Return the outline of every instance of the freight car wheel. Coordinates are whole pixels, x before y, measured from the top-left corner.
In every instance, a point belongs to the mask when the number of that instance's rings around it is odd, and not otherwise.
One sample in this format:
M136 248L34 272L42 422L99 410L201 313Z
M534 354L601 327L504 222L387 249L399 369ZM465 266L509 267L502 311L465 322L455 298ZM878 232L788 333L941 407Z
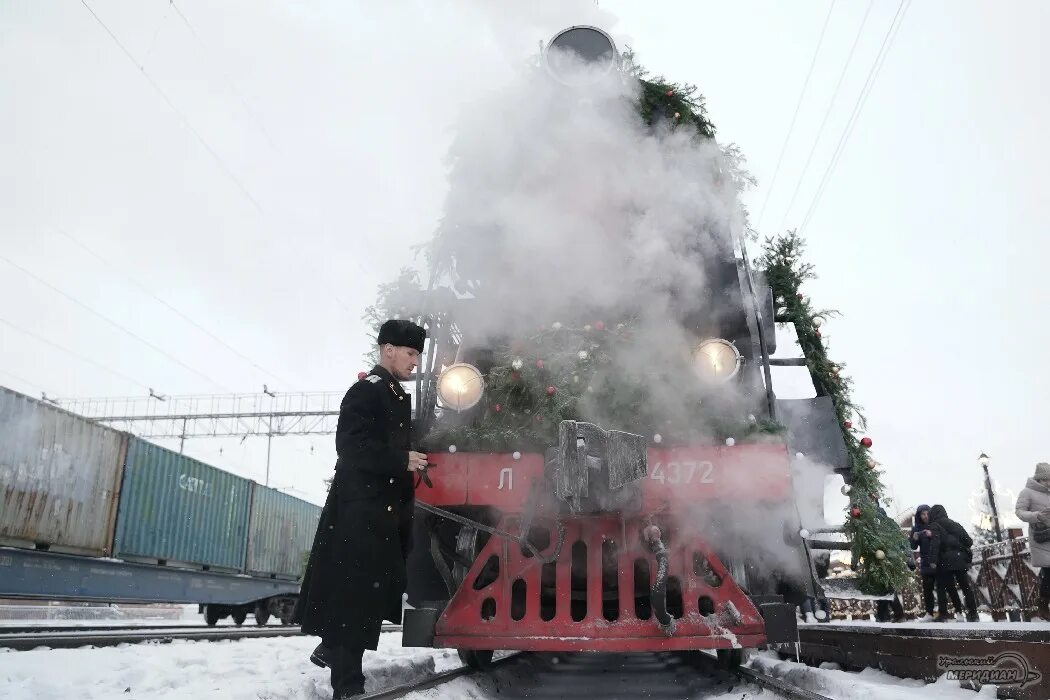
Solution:
M214 606L209 605L205 607L204 615L206 624L212 627L216 626L219 619L218 609Z
M469 668L480 671L486 671L492 667L493 650L472 650L460 649L457 650L460 660Z
M731 649L716 649L718 663L719 667L730 670L738 669L743 661L743 649L735 648Z
M256 607L254 614L255 620L258 626L265 626L268 622L271 616L271 613L268 607L261 605Z
M239 609L231 614L232 619L236 626L241 626L245 621L247 617L247 613L244 609Z

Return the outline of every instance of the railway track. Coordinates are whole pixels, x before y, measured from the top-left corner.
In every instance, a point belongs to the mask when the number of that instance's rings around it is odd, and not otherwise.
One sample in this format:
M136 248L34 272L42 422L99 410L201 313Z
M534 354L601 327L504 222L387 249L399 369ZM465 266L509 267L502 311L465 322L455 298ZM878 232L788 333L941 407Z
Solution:
M277 637L302 635L298 626L221 626L191 625L193 626L145 627L108 627L104 629L88 627L49 627L42 630L35 628L3 628L0 632L0 648L24 651L41 647L56 648L73 648L89 646L101 647L150 642L164 643L176 640L197 641L209 641ZM383 625L383 632L397 632L401 630L400 625Z
M503 700L567 700L600 697L604 700L635 699L640 697L677 698L684 700L718 694L744 686L758 687L769 690L785 700L834 700L752 669L743 667L733 670L719 668L713 656L697 654L690 658L670 653L604 654L595 653L545 654L523 652L498 660L489 671L481 672L461 667L411 684L375 691L364 696L359 700L389 700L408 696L452 683L458 679L471 678L486 696ZM460 694L478 697L465 689L458 688Z
M388 700L404 697L470 677L486 694L506 700L601 697L605 700L642 697L687 698L700 697L741 685L757 686L767 689L788 700L833 700L748 667L731 670L722 669L713 655L698 653L687 656L671 653L606 654L597 653L545 654L521 652L498 659L484 673L462 666L412 683L378 690L365 696L360 700ZM176 640L209 641L302 635L296 626L224 626L188 625L153 628L108 626L104 627L29 627L7 628L0 632L0 647L16 650L29 650L41 647L56 648L99 647L150 642L164 643ZM400 625L383 625L383 632L399 632Z
M198 624L188 624L168 625L164 624L152 625L147 624L129 625L120 625L116 624L108 625L32 625L0 627L0 635L9 634L34 634L80 632L107 632L129 630L192 630L209 628L204 623ZM253 623L242 626L230 625L218 625L210 629L227 629L256 628L260 627ZM274 624L262 627L277 629L282 626Z

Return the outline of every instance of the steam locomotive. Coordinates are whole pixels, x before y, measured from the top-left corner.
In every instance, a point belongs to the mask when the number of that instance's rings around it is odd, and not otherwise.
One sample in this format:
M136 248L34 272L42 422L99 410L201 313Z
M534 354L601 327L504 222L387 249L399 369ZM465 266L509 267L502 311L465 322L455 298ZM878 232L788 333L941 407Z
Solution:
M414 547L409 559L404 645L456 648L465 663L481 669L491 662L493 650L578 651L685 651L713 649L727 666L740 663L743 649L796 640L795 609L781 594L820 595L820 589L801 530L800 510L823 497L812 484L804 494L792 472L796 454L833 466L844 462L834 410L826 398L779 401L772 390L770 355L775 352L774 300L760 273L750 269L744 237L723 230L718 237L718 254L706 256L704 274L719 304L717 314L684 300L676 319L691 345L688 353L697 384L704 388L702 412L749 424L777 424L782 430L725 438L716 431L663 436L640 415L637 425L603 425L581 416L559 420L548 444L510 452L431 443L430 467L418 484ZM428 330L428 347L415 380L416 424L423 437L476 422L496 365L491 347L473 342L469 313L458 315L447 301L432 301L430 313L420 314ZM619 55L611 37L594 27L572 27L558 34L546 48L546 68L556 81L564 53L615 72ZM758 521L759 536L739 523L745 511Z

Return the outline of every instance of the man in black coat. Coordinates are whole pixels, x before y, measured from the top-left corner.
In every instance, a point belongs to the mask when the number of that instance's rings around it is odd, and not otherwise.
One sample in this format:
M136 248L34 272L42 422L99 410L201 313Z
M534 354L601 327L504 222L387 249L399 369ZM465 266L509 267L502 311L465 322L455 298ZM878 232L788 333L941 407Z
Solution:
M336 436L337 460L335 475L320 519L296 612L304 633L322 637L322 643L310 658L315 664L330 667L335 700L343 700L365 691L362 658L365 649L376 650L383 620L401 623L402 595L406 586L406 556L411 547L414 501L413 473L426 468L426 455L411 450L411 399L399 383L410 378L424 345L425 330L409 321L389 321L383 324L378 337L380 363L348 390L341 404Z
M962 607L956 585L963 590L967 609L967 620L973 622L979 621L975 598L967 572L971 563L971 556L972 539L960 524L948 518L945 508L941 505L934 505L930 511L930 528L931 534L930 547L931 569L936 572L939 614L937 620L944 622L952 619L947 613L947 596L950 595L956 612L961 611Z

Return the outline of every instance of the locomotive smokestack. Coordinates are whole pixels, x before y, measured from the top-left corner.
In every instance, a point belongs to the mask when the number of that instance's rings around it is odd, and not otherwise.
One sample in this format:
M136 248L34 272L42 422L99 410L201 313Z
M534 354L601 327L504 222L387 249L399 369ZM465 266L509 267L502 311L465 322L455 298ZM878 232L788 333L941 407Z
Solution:
M559 32L548 45L544 54L544 61L548 71L555 79L567 85L576 86L592 82L599 76L605 75L619 67L621 59L615 43L607 33L595 27L589 26L574 26Z

